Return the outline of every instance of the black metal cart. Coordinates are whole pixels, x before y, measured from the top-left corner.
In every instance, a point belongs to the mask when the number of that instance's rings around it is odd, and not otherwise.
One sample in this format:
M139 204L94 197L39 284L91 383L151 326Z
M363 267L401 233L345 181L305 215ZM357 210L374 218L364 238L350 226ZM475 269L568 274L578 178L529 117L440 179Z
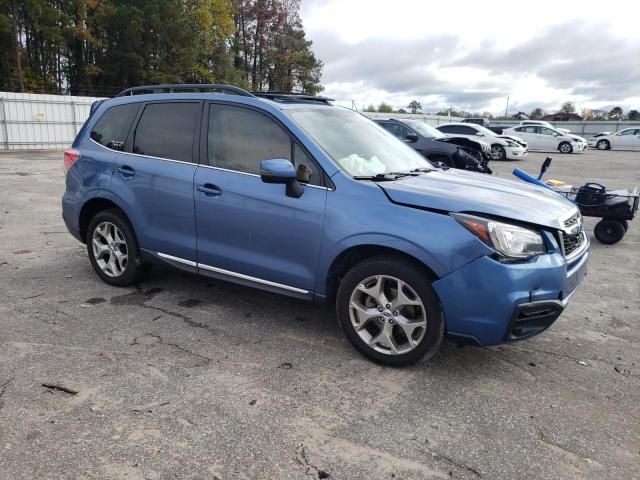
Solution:
M551 157L547 157L544 162L537 178L518 168L513 170L513 174L524 181L550 189L565 197L576 204L583 216L601 218L594 228L594 234L597 240L605 244L614 244L622 240L629 226L628 222L632 220L638 210L640 199L638 187L631 190L607 190L605 186L597 183L588 183L580 187L573 187L565 189L553 186L543 182L542 178L552 162Z
M639 206L640 196L638 188L631 190L608 190L601 184L589 183L580 187L571 189L567 191L557 191L575 203L579 208L582 215L586 217L594 217L603 219L595 225L594 234L597 240L605 244L615 244L623 238L629 226L628 222L634 218Z

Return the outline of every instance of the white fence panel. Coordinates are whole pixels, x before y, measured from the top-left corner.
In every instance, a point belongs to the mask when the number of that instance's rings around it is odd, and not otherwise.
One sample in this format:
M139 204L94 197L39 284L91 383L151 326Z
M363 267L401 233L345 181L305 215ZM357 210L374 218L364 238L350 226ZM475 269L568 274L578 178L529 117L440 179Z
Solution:
M456 117L442 116L426 114L396 113L363 112L361 113L371 119L388 119L392 118L399 119L409 119L420 120L432 126L437 126L445 123L454 122L458 122L462 120L462 118Z
M101 98L89 97L49 95L0 92L0 149L10 150L23 149L61 149L70 145L89 114L91 104Z

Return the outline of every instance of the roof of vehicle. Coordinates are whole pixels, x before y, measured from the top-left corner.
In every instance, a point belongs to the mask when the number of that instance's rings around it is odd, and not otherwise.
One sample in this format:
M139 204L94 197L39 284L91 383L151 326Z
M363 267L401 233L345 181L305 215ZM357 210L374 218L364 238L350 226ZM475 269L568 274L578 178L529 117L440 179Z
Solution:
M472 123L466 122L468 123L460 122L451 122L449 123L445 123L437 126L434 128L437 128L445 126L455 126L474 127L482 127L482 125L480 125Z

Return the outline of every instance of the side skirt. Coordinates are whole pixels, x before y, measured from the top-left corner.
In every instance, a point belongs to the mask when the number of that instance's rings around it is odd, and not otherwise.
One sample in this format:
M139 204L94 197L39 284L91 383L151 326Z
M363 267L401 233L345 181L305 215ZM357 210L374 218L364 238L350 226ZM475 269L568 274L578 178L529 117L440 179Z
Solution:
M213 267L159 252L155 252L145 249L141 249L142 256L146 260L155 263L161 263L168 264L176 268L193 273L222 280L241 285L305 300L312 301L314 298L314 293L306 290L234 272Z

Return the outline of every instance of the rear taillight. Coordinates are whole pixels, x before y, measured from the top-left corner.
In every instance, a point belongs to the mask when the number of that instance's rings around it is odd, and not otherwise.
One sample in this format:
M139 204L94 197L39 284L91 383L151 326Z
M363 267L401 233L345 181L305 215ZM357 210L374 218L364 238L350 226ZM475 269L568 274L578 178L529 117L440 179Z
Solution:
M80 152L74 149L68 149L64 151L64 171L66 174L73 165L80 157Z

